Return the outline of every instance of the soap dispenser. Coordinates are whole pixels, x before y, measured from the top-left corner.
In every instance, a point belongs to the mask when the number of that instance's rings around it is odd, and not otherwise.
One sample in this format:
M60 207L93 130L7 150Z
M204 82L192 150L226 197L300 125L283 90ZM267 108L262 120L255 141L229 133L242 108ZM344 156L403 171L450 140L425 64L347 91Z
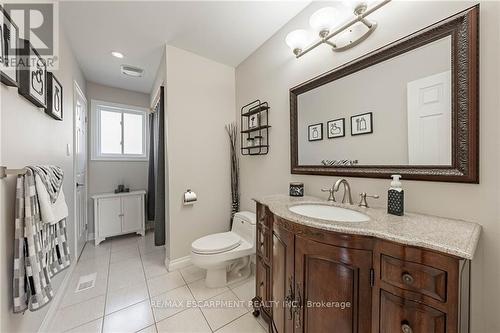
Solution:
M402 185L400 179L402 175L392 175L393 180L391 182L391 186L388 192L388 208L387 210L389 214L397 215L400 216L404 215L404 190L402 189Z

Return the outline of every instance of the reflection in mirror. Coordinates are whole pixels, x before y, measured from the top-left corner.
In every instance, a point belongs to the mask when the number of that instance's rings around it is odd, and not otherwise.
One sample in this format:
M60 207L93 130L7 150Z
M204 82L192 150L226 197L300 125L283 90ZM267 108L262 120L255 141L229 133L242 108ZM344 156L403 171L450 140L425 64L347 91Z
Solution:
M341 78L303 93L297 98L298 165L352 166L452 166L452 112L451 69L452 39L447 36ZM311 125L322 124L322 139L311 140Z

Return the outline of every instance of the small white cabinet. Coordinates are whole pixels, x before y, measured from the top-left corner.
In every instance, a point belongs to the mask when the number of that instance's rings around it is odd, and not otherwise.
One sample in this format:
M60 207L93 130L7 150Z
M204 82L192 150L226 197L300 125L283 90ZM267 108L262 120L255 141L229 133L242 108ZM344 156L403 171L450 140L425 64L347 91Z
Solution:
M144 236L145 230L145 191L133 191L133 192L114 194L115 193L105 194L101 194L92 196L94 203L94 217L95 245L97 245L107 237L130 233L137 233Z

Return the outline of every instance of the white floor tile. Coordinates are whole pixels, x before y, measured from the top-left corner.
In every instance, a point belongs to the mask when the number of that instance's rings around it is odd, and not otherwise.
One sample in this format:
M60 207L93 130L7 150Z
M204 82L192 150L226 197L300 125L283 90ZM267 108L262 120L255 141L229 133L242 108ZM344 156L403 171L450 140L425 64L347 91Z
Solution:
M208 288L205 283L205 280L199 280L192 283L188 284L188 286L195 298L195 299L199 301L208 299L221 294L229 290L228 287L214 288Z
M184 280L179 272L175 271L176 272L171 272L163 275L157 276L147 280L148 289L151 297L156 296L167 291L178 288L179 287L185 285Z
M186 285L151 298L151 303L156 322L160 321L184 310L189 306L193 306L194 299Z
M97 275L94 287L89 289L78 292L75 292L79 282L80 276L87 275L88 272L84 273L79 273L74 271L68 283L68 287L66 290L59 308L62 308L82 302L93 298L99 296L106 294L107 286L107 274L102 273L101 271L97 272Z
M150 278L168 273L168 271L165 265L165 253L160 251L155 252L143 255L142 258L145 273L147 278Z
M237 319L216 331L218 333L232 333L236 332L241 333L267 333L251 313L247 313L247 314Z
M205 301L203 306L201 309L211 328L214 331L240 317L249 311L244 306L232 291L228 291L225 293Z
M90 260L88 259L96 258L100 258L104 256L109 256L110 251L111 247L111 242L109 241L105 241L96 246L95 245L93 241L90 241L85 244L85 247L79 259L79 261Z
M165 251L165 247L163 246L155 246L154 241L154 232L147 232L146 235L138 240L138 244L139 250L142 254L146 254L158 251Z
M155 325L151 325L151 326L145 328L137 332L138 333L157 333L157 330Z
M113 238L112 237L111 244L111 251L112 253L134 248L138 248L138 240L140 236L135 234L131 234L129 235L121 236Z
M206 270L203 269L193 265L188 267L187 267L180 270L180 272L182 275L185 281L188 283L194 282L201 279L204 279L206 275Z
M163 320L157 323L157 327L158 333L170 333L174 332L181 333L203 333L205 332L210 333L212 332L203 315L198 308L192 308L181 312L169 318Z
M125 308L132 305L148 299L149 297L145 281L141 283L129 286L112 291L108 292L107 297L105 314L109 314Z
M133 285L138 284L145 281L144 273L140 259L131 259L125 260L110 265L110 269L108 287L108 291L114 291L126 287Z
M136 304L122 310L113 313L104 317L103 333L114 332L119 333L136 332L154 324L154 320L149 301L143 301L143 302Z
M59 309L56 314L54 321L52 324L51 332L62 332L68 330L97 319L103 316L104 312L105 296L98 296L98 297L73 305Z
M103 318L98 319L90 322L77 327L72 329L68 331L65 332L69 333L100 333L102 332L102 328Z
M236 295L240 300L245 301L245 306L247 306L250 310L251 306L251 301L255 296L255 283L253 278L249 279L244 283L240 285L235 287L231 287L231 289Z
M128 247L121 251L111 252L110 263L116 263L120 261L134 259L140 259L139 256L139 251L137 247L132 247L128 248Z

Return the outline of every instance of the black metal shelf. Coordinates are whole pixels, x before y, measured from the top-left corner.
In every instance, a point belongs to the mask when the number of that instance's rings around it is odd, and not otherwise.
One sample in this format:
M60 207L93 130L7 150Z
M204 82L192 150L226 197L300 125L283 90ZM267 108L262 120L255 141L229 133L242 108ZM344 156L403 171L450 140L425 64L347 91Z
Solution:
M269 110L269 107L267 106L258 106L260 107L255 107L246 112L242 114L243 117L247 117L260 112Z
M261 102L260 100L256 100L250 103L249 103L241 108L241 129L240 133L241 142L240 146L242 155L266 155L269 151L269 128L271 127L268 122L269 118L268 113L270 108L267 102ZM261 140L258 145L248 145L246 144L249 139ZM249 126L252 122L252 127Z
M242 129L241 133L250 133L258 131L272 127L269 125L263 125L265 126L261 126L249 129L243 130Z

